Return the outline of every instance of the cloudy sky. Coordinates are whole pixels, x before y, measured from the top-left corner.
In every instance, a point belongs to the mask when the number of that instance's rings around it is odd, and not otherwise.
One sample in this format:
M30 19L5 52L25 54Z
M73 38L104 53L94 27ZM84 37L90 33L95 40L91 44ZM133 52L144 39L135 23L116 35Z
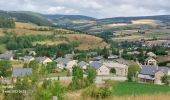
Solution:
M113 17L124 16L138 16L155 15L159 15L170 14L170 0L0 0L0 10L5 10L22 11L20 10L27 11L32 11L47 14L69 14L74 15L72 14L81 15L85 15L94 17L99 18Z

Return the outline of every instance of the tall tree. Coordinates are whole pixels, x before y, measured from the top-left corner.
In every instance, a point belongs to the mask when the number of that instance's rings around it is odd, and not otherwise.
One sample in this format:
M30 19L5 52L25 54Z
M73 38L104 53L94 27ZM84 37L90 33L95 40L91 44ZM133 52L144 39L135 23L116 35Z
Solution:
M6 77L11 75L11 71L12 65L10 61L8 60L0 60L0 76Z
M96 76L96 71L93 67L89 66L87 72L87 78L90 83L94 83Z

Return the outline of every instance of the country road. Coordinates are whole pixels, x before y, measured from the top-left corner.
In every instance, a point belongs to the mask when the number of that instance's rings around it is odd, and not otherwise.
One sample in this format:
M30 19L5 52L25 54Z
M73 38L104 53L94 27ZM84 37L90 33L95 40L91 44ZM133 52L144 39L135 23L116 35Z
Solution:
M95 83L98 84L100 84L104 83L104 80L108 80L121 81L125 81L128 79L126 77L116 76L97 76L96 79ZM59 80L64 81L71 81L72 79L72 77L62 76L60 77L59 78ZM58 78L58 77L52 77L50 78L46 78L49 79L54 80L58 80ZM86 77L86 76L85 75L85 77Z

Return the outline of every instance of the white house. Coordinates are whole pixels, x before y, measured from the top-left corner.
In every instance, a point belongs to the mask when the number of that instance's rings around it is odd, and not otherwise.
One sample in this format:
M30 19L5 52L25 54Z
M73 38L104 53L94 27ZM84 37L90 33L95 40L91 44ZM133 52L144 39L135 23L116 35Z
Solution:
M97 75L109 75L110 73L110 69L100 62L98 61L94 61L90 63L90 66L94 67L96 69Z
M121 76L127 76L128 70L128 66L124 64L116 63L118 62L109 61L105 61L103 64L109 68L111 70L113 67L115 69L116 73L116 75Z
M50 58L46 57L36 57L35 60L36 61L40 63L45 64L52 62L52 60Z
M31 56L25 56L21 58L24 62L28 63L34 60L35 60L35 58Z
M73 68L76 64L77 65L78 60L77 62L77 60L73 60L69 58L58 58L54 61L56 62L58 67L61 69L65 69L72 70L72 66Z

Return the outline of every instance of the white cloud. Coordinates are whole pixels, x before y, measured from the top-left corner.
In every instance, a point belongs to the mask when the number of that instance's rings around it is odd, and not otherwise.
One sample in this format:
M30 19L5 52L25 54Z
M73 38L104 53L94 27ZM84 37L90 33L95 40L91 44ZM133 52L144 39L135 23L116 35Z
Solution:
M106 17L125 16L140 16L149 15L166 14L170 14L170 1L168 0L123 0L11 0L0 0L0 9L3 10L25 10L43 13L48 14L77 14L90 16L100 18Z

